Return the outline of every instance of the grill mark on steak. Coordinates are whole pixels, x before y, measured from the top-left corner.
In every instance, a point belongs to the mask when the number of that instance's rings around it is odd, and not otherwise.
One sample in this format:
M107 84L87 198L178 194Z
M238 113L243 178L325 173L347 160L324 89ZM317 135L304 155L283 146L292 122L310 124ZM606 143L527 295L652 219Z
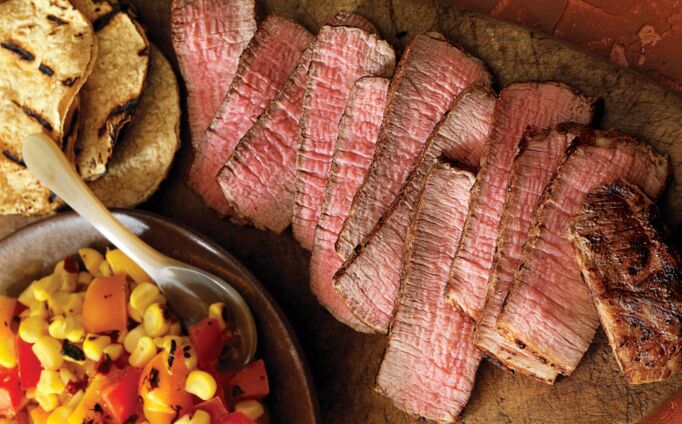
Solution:
M395 305L399 283L406 232L423 180L429 168L438 157L444 156L472 169L477 167L485 140L491 125L496 99L493 93L486 87L475 86L467 89L455 99L450 109L424 145L415 162L414 169L393 205L358 250L344 264L335 277L335 286L357 317L378 332L386 334Z
M543 129L568 120L586 125L592 120L594 109L594 100L581 94L560 83L513 83L503 89L496 107L493 126L485 147L464 230L452 268L447 294L448 299L472 319L477 320L484 303L500 220L514 156L524 132L528 126Z
M625 134L613 130L606 132L584 129L575 148L562 162L557 172L543 194L539 206L534 215L520 265L497 322L497 329L509 339L517 339L526 344L526 350L545 360L561 374L570 375L588 348L598 324L598 318L587 287L583 282L575 255L567 234L571 219L582 203L586 194L596 188L621 178L640 186L647 195L655 199L661 194L670 173L670 166L667 157L658 153L649 145Z
M497 317L502 309L502 304L512 283L521 258L522 248L527 239L533 213L537 207L545 186L549 183L565 153L581 130L580 126L562 125L554 129L540 131L534 130L527 131L519 145L518 151L513 163L509 185L507 191L490 274L486 299L476 326L475 343L485 354L508 369L530 375L544 382L553 384L558 374L553 368L536 359L532 353L525 352L525 344L518 340L512 341L508 340L496 330Z
M16 101L12 99L12 103L18 107L23 111L25 115L39 123L42 127L50 133L53 131L53 128L49 121L37 112L26 106L20 104Z
M333 275L344 264L335 251L335 243L351 205L353 197L362 183L373 157L383 115L389 83L389 79L373 77L363 77L355 84L349 96L349 100L339 124L339 134L336 142L319 222L316 230L314 246L310 263L310 277L311 289L321 304L327 308L336 318L358 331L371 332L369 328L358 320L333 287Z
M297 159L296 191L292 223L294 235L304 248L311 250L313 246L315 228L318 222L335 142L338 135L338 125L348 99L349 92L358 79L364 76L392 77L395 67L395 53L390 44L376 36L358 28L325 26L320 31L316 39L313 54L313 59L308 75L300 124L301 136Z
M377 390L390 398L398 408L410 414L439 422L454 422L461 413L469 398L474 385L476 372L482 356L473 343L473 324L465 315L451 307L442 295L447 284L449 269L464 223L471 188L475 180L473 174L441 163L433 166L424 180L415 207L416 211L410 221L406 244L400 294L387 345L376 380Z
M312 48L308 48L304 53L298 66L282 91L261 116L254 126L240 142L218 177L224 196L238 219L252 223L255 227L280 233L291 223L294 195L296 150L299 136L299 121L301 113L306 77L312 57Z
M313 36L300 25L286 18L270 15L260 26L257 32L242 56L235 79L206 132L196 153L189 174L188 184L203 198L205 203L223 217L232 213L217 181L218 174L232 154L238 143L250 129L283 87L291 74L297 67L303 52L313 41Z
M667 243L665 230L661 224L655 204L636 187L621 180L587 194L570 228L570 235L584 279L589 287L601 322L619 366L630 384L639 384L665 380L678 373L682 367L682 280L679 255Z
M428 138L455 98L466 87L479 84L490 87L491 77L481 61L452 46L440 33L418 34L407 47L401 59L389 91L389 98L377 148L376 158L373 162L365 182L353 201L351 213L345 223L336 245L337 251L344 260L348 260L352 253L366 238L395 200L410 173L415 167L415 161Z
M35 56L30 52L26 49L22 47L14 41L5 41L0 44L1 47L11 52L17 56L22 60L26 61L31 62L35 60Z

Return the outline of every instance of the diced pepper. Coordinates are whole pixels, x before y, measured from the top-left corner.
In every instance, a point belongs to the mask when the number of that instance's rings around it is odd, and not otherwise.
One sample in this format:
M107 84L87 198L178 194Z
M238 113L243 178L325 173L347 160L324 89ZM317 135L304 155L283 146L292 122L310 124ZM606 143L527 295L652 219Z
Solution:
M229 386L229 396L235 401L246 399L260 399L269 394L269 383L266 370L265 365L263 360L257 360L248 365L238 373L232 379Z
M88 287L83 304L82 319L83 325L87 333L106 333L114 331L124 332L127 327L127 283L124 274L117 274L110 277L100 277L93 280Z
M119 249L114 249L106 251L106 259L109 263L114 274L120 273L124 273L137 283L150 282L152 281L148 274L136 263L132 260Z
M13 418L18 412L22 399L23 393L21 389L17 367L10 369L0 368L0 415L9 418Z
M139 394L142 399L145 417L152 424L169 424L179 417L191 411L193 404L193 397L183 389L188 373L182 358L182 351L178 345L172 354L165 350L157 354L144 368L139 382Z
M30 422L33 424L46 424L49 417L51 413L46 411L39 406L30 409L29 414Z
M213 398L196 405L195 410L202 410L208 413L211 417L211 423L217 423L220 418L228 414L228 410L222 398L218 396Z
M13 337L12 327L12 321L17 303L16 299L9 297L0 295L0 340L5 340L5 339Z
M209 369L213 367L221 352L223 345L222 333L219 322L213 318L207 318L193 325L189 329L189 334L191 342L197 353L199 367L203 369Z
M256 422L248 418L240 412L234 412L229 414L222 417L216 424L257 424ZM213 421L210 422L214 424Z
M103 388L100 392L101 397L105 407L118 423L124 423L130 416L141 414L141 404L138 394L138 389L141 373L141 369L129 367L118 376L112 380L110 384Z
M100 391L107 385L108 381L107 377L101 374L95 374L79 403L67 419L67 424L82 424L86 422L102 422L104 413L102 405L100 403Z
M21 386L25 390L36 387L42 370L42 366L32 349L32 345L22 340L20 337L16 336L15 341L15 347L17 359L17 364Z

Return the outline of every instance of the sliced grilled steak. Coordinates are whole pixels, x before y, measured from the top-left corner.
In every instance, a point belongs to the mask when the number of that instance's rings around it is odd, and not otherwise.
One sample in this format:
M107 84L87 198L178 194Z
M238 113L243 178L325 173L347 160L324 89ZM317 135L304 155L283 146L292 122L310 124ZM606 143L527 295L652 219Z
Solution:
M581 280L580 270L571 244L567 237L570 221L584 201L585 195L596 188L621 178L640 186L647 195L654 199L661 195L670 172L668 158L657 153L650 145L616 131L603 132L584 129L574 150L561 164L554 178L543 194L540 205L535 213L520 265L497 322L497 329L509 339L518 343L565 375L570 375L589 346L598 324L598 318L588 288Z
M484 353L505 367L534 377L548 383L553 383L558 374L554 369L496 331L497 318L502 309L502 305L512 283L521 258L523 246L527 239L533 213L537 207L545 187L550 181L570 144L578 134L574 126L563 125L553 130L528 131L519 145L519 151L514 160L496 244L496 248L488 283L488 290L485 303L476 326L475 343Z
M429 136L450 106L454 98L466 87L479 84L490 87L491 77L481 62L448 43L442 35L437 33L429 33L416 36L406 49L398 66L398 70L389 90L389 98L375 158L371 166L366 180L353 202L351 211L337 242L337 251L344 260L349 258L354 249L363 242L394 201L408 176L415 168L415 161Z
M474 190L465 228L453 263L447 296L450 301L473 319L477 320L484 303L500 220L503 210L506 191L509 181L513 159L522 136L527 127L544 128L551 127L559 123L569 121L587 124L593 119L593 100L579 94L567 86L554 83L530 83L512 84L503 89L496 107L493 126L481 160L481 167Z
M315 230L318 222L334 147L338 134L338 124L346 105L351 88L360 77L367 76L392 77L395 66L395 54L391 46L377 36L357 28L324 26L316 38L312 61L308 76L301 120L301 138L297 159L297 177L294 210L292 223L295 237L305 249L312 250Z
M374 25L370 22L364 17L356 14L344 11L341 11L328 20L327 25L332 26L342 26L355 27L363 30L371 34L379 35L379 33Z
M469 398L474 385L476 372L482 356L473 343L474 323L464 315L450 306L442 295L447 283L449 269L465 219L471 188L475 180L472 174L444 164L437 164L430 171L420 195L414 216L410 222L400 296L384 356L376 380L377 390L387 396L403 411L431 420L448 423L454 422L461 413Z
M574 219L570 234L584 278L590 289L601 322L619 366L629 383L638 384L664 380L680 372L682 364L682 270L679 256L666 242L665 230L660 222L656 206L636 187L621 180L590 193Z
M339 124L339 133L332 161L320 218L316 231L310 267L310 278L312 291L320 302L324 306L339 320L359 331L370 330L356 318L332 286L332 278L343 262L335 252L335 243L356 192L362 182L371 163L383 115L389 80L384 78L364 77L357 82L351 91L348 104Z
M423 179L434 160L443 155L473 169L477 167L480 158L480 154L492 122L492 116L495 105L495 96L485 88L476 87L465 90L455 101L452 108L427 142L415 162L416 169L409 178L397 200L360 249L355 252L339 271L335 278L335 286L355 315L377 332L386 333L393 312L398 290L404 245L407 228L417 200Z
M261 229L266 229L281 233L291 222L294 194L296 152L299 138L299 122L302 106L306 77L312 57L312 48L305 51L297 68L291 75L284 88L258 120L254 126L240 142L220 173L217 180L234 215L241 220L249 222Z
M284 85L290 75L296 68L303 52L313 40L312 35L300 25L283 17L271 15L262 22L258 30L241 57L239 66L235 79L207 130L197 151L189 175L189 184L204 200L206 204L222 215L228 215L230 210L216 179L218 173L230 157L238 143L256 121Z
M192 144L196 148L218 109L234 78L241 55L257 29L254 0L174 0L171 13L171 36L174 48L187 90L187 105Z

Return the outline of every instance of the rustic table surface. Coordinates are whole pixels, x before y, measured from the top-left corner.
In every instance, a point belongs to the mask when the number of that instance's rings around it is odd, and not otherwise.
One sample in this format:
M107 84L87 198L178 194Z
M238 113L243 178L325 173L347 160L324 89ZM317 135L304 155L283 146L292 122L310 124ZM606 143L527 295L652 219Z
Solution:
M370 19L387 39L400 49L414 34L428 30L441 31L456 44L464 47L486 61L501 86L513 81L530 80L558 80L574 86L584 92L604 99L604 112L598 126L605 128L615 127L636 134L671 155L676 174L660 205L676 240L682 240L682 140L682 99L679 95L648 79L532 31L496 21L486 17L464 13L454 7L423 0L266 0L258 2L261 15L271 12L293 17L313 31L336 10L354 10ZM356 334L337 322L317 304L309 291L307 274L309 254L299 247L289 231L280 236L234 225L219 219L182 183L192 154L186 141L168 180L161 189L143 208L171 218L211 237L242 261L269 289L283 308L296 330L308 359L317 387L323 423L411 423L417 421L395 409L388 400L373 392L373 382L385 344L385 337ZM508 373L485 361L481 366L475 390L462 418L466 423L528 422L579 423L636 422L682 388L682 376L665 383L629 387L622 378L601 331L572 378L561 379L552 387L525 377ZM174 61L169 38L169 0L134 1L152 40ZM20 217L0 217L0 238L34 220Z

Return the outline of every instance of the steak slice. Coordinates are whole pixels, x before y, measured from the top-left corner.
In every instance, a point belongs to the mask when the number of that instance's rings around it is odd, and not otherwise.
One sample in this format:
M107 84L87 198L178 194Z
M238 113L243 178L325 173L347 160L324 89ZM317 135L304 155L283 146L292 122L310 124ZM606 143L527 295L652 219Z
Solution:
M664 380L680 372L682 365L682 278L679 255L666 243L665 230L660 222L657 207L638 188L621 180L588 194L584 203L574 218L570 235L584 279L589 287L601 322L619 366L629 383L638 384Z
M503 302L513 281L515 273L521 260L522 249L527 239L533 214L539 203L542 193L554 174L571 142L578 136L577 126L562 125L552 130L536 131L528 131L519 145L519 150L514 160L496 244L494 259L492 264L485 303L476 325L475 343L485 354L507 368L527 374L547 383L553 383L558 374L554 369L496 331L497 318L502 309Z
M598 318L587 287L581 280L580 270L571 244L567 237L570 221L590 191L621 178L640 186L647 195L655 199L662 193L670 172L668 159L654 150L651 146L632 137L612 130L607 132L584 129L573 152L565 158L552 181L543 194L540 205L534 215L520 265L497 322L497 329L509 339L518 343L565 375L570 375L589 346L598 324Z
M332 279L336 271L344 264L335 251L335 243L354 196L362 182L372 160L384 111L389 79L374 77L364 77L357 82L351 91L348 104L339 124L339 134L333 156L322 209L316 232L310 267L310 279L312 291L322 305L326 307L337 319L359 331L371 331L355 317L343 300L333 288Z
M189 184L204 200L206 204L222 215L228 215L230 210L216 179L219 172L232 154L239 141L255 123L258 118L285 84L288 78L298 65L302 53L311 43L313 39L312 35L300 25L286 18L270 15L261 25L241 57L238 71L232 84L203 138L194 158L189 176Z
M383 220L368 237L363 245L351 257L338 272L335 278L335 287L358 318L376 331L386 334L393 312L398 290L406 232L417 200L423 179L432 163L441 155L475 169L478 163L483 145L492 122L492 116L495 105L495 96L485 88L474 87L466 90L456 99L450 111L428 140L416 161L416 169L408 179L400 195Z
M193 147L198 147L200 140L218 109L234 78L241 55L257 29L254 0L173 0L171 14L171 38L187 91L187 106L191 139Z
M565 85L554 83L531 83L511 84L501 91L494 115L494 123L481 160L481 167L474 190L465 228L453 263L447 296L450 301L473 319L477 320L485 300L490 269L492 263L500 220L503 212L505 196L518 143L527 127L546 128L567 121L587 124L592 120L594 105L592 99L581 95Z
M426 178L416 206L416 212L410 222L406 247L404 267L399 300L385 352L376 380L376 389L390 398L398 408L408 413L439 422L453 423L461 413L471 394L481 356L473 343L474 323L464 315L450 306L442 295L447 283L449 269L465 220L471 188L476 178L472 174L442 163L434 165Z
M371 34L380 35L375 26L364 17L356 14L345 11L337 12L332 18L328 19L327 25L332 26L345 26L359 28Z
M375 157L365 182L353 201L351 212L337 241L337 251L344 260L348 259L355 248L362 243L395 200L408 175L416 168L415 161L428 138L451 105L454 98L468 86L477 85L491 86L491 77L483 63L448 43L442 35L437 33L429 33L416 36L405 50L389 90L389 98Z
M391 45L376 36L357 28L324 26L316 38L312 61L308 76L301 120L301 138L297 159L297 172L295 201L292 221L294 235L304 248L311 250L313 246L315 229L318 222L334 147L337 139L339 122L347 102L350 90L358 79L364 76L392 77L395 66L395 54Z
M271 230L280 233L290 224L294 199L295 165L299 133L299 121L301 113L306 78L312 56L312 48L305 51L297 68L291 75L284 88L236 147L234 152L218 176L218 181L234 216L243 221L249 222L258 228Z

